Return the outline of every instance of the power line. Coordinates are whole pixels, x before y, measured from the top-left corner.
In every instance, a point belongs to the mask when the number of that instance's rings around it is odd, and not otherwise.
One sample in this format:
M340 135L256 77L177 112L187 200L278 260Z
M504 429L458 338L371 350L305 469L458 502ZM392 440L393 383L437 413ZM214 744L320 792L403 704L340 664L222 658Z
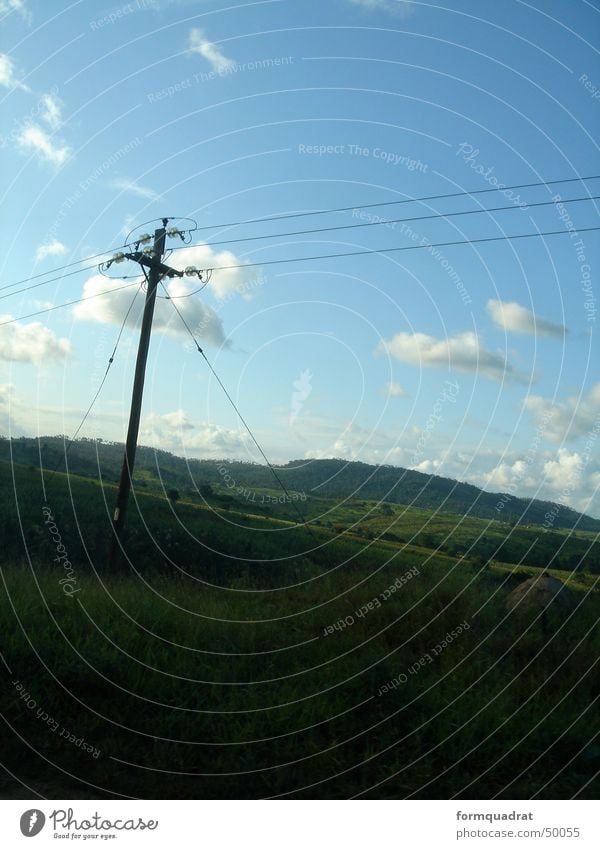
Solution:
M599 179L600 175L592 175L584 177L569 178L547 181L540 181L532 183L473 190L403 199L391 201L355 205L298 213L292 213L262 218L247 219L241 221L202 226L188 232L194 232L202 230L229 227L309 216L351 211L355 209L364 209L392 205L398 205L465 196L470 196L500 191L511 191L517 189L530 188Z
M98 267L95 265L91 265L50 279L35 283L31 285L0 296L0 300L8 298L56 281L93 269ZM0 288L0 292L17 284L10 284L7 288L7 286Z
M250 263L244 263L213 267L211 271L243 269L273 265L305 262L313 260L328 259L381 254L446 247L461 246L560 235L568 235L571 231L561 230L478 238L469 240L422 244L334 253L291 258ZM69 306L127 288L137 284L133 283L73 301L69 302L6 321L0 323L0 327L9 324ZM577 228L577 233L594 232L600 230L600 226ZM168 300L173 300L174 296L170 296Z
M489 242L493 242L558 235L566 235L571 232L563 228L563 230L508 235L467 240L425 244L408 245L404 246L374 249L368 249L346 252L316 255L276 260L268 260L260 262L245 263L222 266L213 266L212 271L243 269L271 265L292 263L323 259L341 258L374 254L384 254L414 250L477 244ZM576 233L582 233L600 230L600 225L594 227L578 228Z
M11 319L6 321L0 322L0 327L7 325L43 314L47 313L83 302L115 292L121 291L137 284L135 283L131 283L120 287L115 287L115 288L82 298L47 308L16 318Z
M91 255L80 260L69 263L29 277L0 287L0 291L34 280L38 279L47 275L52 274L67 268L110 254L127 246L128 245L121 245L121 246L99 253L95 255ZM92 268L96 266L94 265L89 267ZM82 271L88 269L80 269ZM79 273L78 271L71 273ZM67 277L71 275L63 275ZM54 278L58 280L62 278ZM45 281L49 283L53 281Z
M355 209L365 209L391 205L399 205L466 196L473 196L492 192L505 191L578 182L583 182L600 178L600 174L581 177L543 181L482 189L441 194L366 204L356 204L351 206L331 208L308 212L284 214L211 225L205 225L182 231L191 233L209 229L216 229L304 217L309 216L351 211ZM128 247L128 243L119 246L46 271L0 287L0 291L55 273L78 264L86 262Z
M288 232L221 240L214 242L201 243L209 248L221 245L293 236L313 234L378 226L384 226L390 224L450 218L460 216L507 211L513 211L518 208L513 205L506 206L441 213L380 221L363 222L356 224L340 225L322 228L314 228ZM45 280L0 296L0 300L20 294L50 283L95 268L95 265L79 269L49 280ZM600 196L591 196L566 199L560 203L588 202L586 201L600 200ZM545 201L529 204L527 208L541 207L553 205L555 201ZM187 250L194 245L171 248L171 252ZM203 286L196 290L196 293L202 290ZM175 297L190 297L188 295ZM1 291L8 287L1 287Z
M215 379L223 391L233 409L254 443L272 474L291 504L293 504L300 518L301 522L312 534L312 530L306 522L306 520L290 493L285 484L270 461L232 397L209 360L200 346L193 332L184 317L174 302L173 306L191 337L198 351L201 355L208 366ZM168 293L162 282L161 284L166 293Z
M115 343L114 348L109 358L107 366L104 375L92 400L75 432L66 447L64 452L65 468L68 453L85 423L106 381L114 359L119 344L126 325L127 320L130 314L139 293L140 289L138 288L125 315ZM55 474L63 459L61 456L51 474Z
M313 234L352 229L379 226L384 226L389 224L431 220L441 218L446 219L452 217L506 211L516 211L517 207L511 205L498 207L475 209L442 213L404 218L392 219L326 227L247 237L228 239L213 242L201 243L209 248L219 245L261 240L282 237ZM600 196L589 196L562 200L561 203L585 202L595 200L600 200ZM555 201L545 201L529 204L528 208L540 207L554 205ZM183 250L191 246L172 248L173 252Z

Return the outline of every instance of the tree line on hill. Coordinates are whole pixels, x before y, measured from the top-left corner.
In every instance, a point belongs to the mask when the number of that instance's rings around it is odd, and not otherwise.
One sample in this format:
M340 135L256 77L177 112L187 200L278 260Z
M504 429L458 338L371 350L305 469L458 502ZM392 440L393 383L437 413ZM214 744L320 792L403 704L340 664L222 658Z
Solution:
M600 521L565 506L545 501L486 492L473 485L442 477L393 466L378 466L335 459L319 460L294 460L277 468L277 472L289 490L327 498L358 497L485 519L493 519L524 525L543 525L552 512L552 528L600 532ZM269 468L265 465L231 460L201 460L180 457L168 452L139 445L136 458L136 474L146 474L161 481L163 487L185 492L194 491L205 485L222 485L227 474L231 493L246 488L273 488L277 485ZM0 459L36 466L109 480L119 480L124 444L94 439L79 439L71 445L65 462L66 437L54 436L36 439L25 437L13 439L0 438Z

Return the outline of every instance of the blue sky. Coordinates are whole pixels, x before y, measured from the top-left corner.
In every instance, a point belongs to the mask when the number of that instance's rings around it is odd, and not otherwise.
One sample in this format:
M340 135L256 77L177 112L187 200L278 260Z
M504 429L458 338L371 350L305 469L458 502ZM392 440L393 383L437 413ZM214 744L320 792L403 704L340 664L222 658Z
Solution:
M600 381L596 348L598 233L579 231L598 224L595 201L561 204L566 199L600 195L600 180L361 209L362 205L591 175L599 172L597 143L600 90L597 33L600 6L584 0L426 3L391 0L330 0L326 3L141 0L119 3L0 0L3 34L0 57L3 240L2 287L120 245L129 230L152 230L163 215L195 218L192 247L172 253L171 265L216 268L205 291L176 302L273 461L334 456L409 467L468 481L491 490L550 498L600 516ZM0 292L4 321L86 296L86 302L0 326L2 431L30 435L74 432L96 389L136 287L94 298L117 284L90 270L70 276L48 274L34 290ZM158 301L140 441L190 456L259 459L168 301ZM83 434L122 441L126 429L141 302L138 294L107 383ZM571 228L565 235L430 249L429 244ZM412 245L419 250L268 265L275 260ZM336 207L351 207L348 212L236 226L213 225ZM403 222L395 220L496 207L503 211ZM291 231L380 222L379 226L280 236ZM188 295L198 284L188 278L171 283L171 294ZM110 274L135 274L135 266L118 265ZM251 267L219 272L218 265Z

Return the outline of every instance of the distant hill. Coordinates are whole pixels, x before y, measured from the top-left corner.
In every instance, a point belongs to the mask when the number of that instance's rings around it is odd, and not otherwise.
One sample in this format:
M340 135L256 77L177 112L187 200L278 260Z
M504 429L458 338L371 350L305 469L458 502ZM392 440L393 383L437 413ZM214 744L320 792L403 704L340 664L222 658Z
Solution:
M430 475L393 466L375 466L359 462L348 462L337 459L320 460L294 460L276 470L288 489L303 492L308 496L320 496L340 499L350 497L385 501L462 515L542 526L549 511L557 512L552 527L600 532L600 521L563 506L551 502L486 492L473 485L434 475ZM140 446L136 458L136 475L147 475L161 480L165 487L175 487L184 491L205 485L223 484L227 474L230 488L272 488L277 486L269 469L264 465L235 461L196 460L179 457L168 452ZM120 476L124 445L83 438L72 445L68 455L68 470L76 474L115 480ZM22 437L15 439L0 438L0 458L18 463L65 471L64 450L65 442L62 437L42 437L38 439ZM504 505L500 511L496 508L501 500Z

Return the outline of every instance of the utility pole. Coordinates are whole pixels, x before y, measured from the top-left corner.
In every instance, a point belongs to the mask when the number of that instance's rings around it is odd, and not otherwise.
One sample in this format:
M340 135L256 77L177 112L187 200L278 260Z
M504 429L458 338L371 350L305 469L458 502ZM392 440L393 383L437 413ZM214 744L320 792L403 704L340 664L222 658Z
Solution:
M113 570L119 555L126 511L132 480L139 430L146 364L148 355L152 323L158 285L164 274L162 263L165 245L167 219L163 219L163 226L155 230L153 255L144 264L149 265L148 283L136 363L129 422L124 455L116 503L112 523L112 531L108 562L108 571Z
M168 218L162 218L162 226L154 231L153 251L139 251L140 243L151 241L152 237L146 234L137 241L135 252L118 253L109 261L103 264L107 270L113 262L131 260L148 269L147 279L148 285L142 321L135 371L129 422L124 455L115 508L112 521L112 529L108 561L108 570L112 571L116 565L122 545L121 543L128 500L131 488L140 422L145 375L157 289L159 284L163 278L186 277L196 277L200 280L204 279L205 272L190 265L183 272L163 264L162 260L165 250L166 236L178 236L184 241L184 232L175 227L167 230Z

